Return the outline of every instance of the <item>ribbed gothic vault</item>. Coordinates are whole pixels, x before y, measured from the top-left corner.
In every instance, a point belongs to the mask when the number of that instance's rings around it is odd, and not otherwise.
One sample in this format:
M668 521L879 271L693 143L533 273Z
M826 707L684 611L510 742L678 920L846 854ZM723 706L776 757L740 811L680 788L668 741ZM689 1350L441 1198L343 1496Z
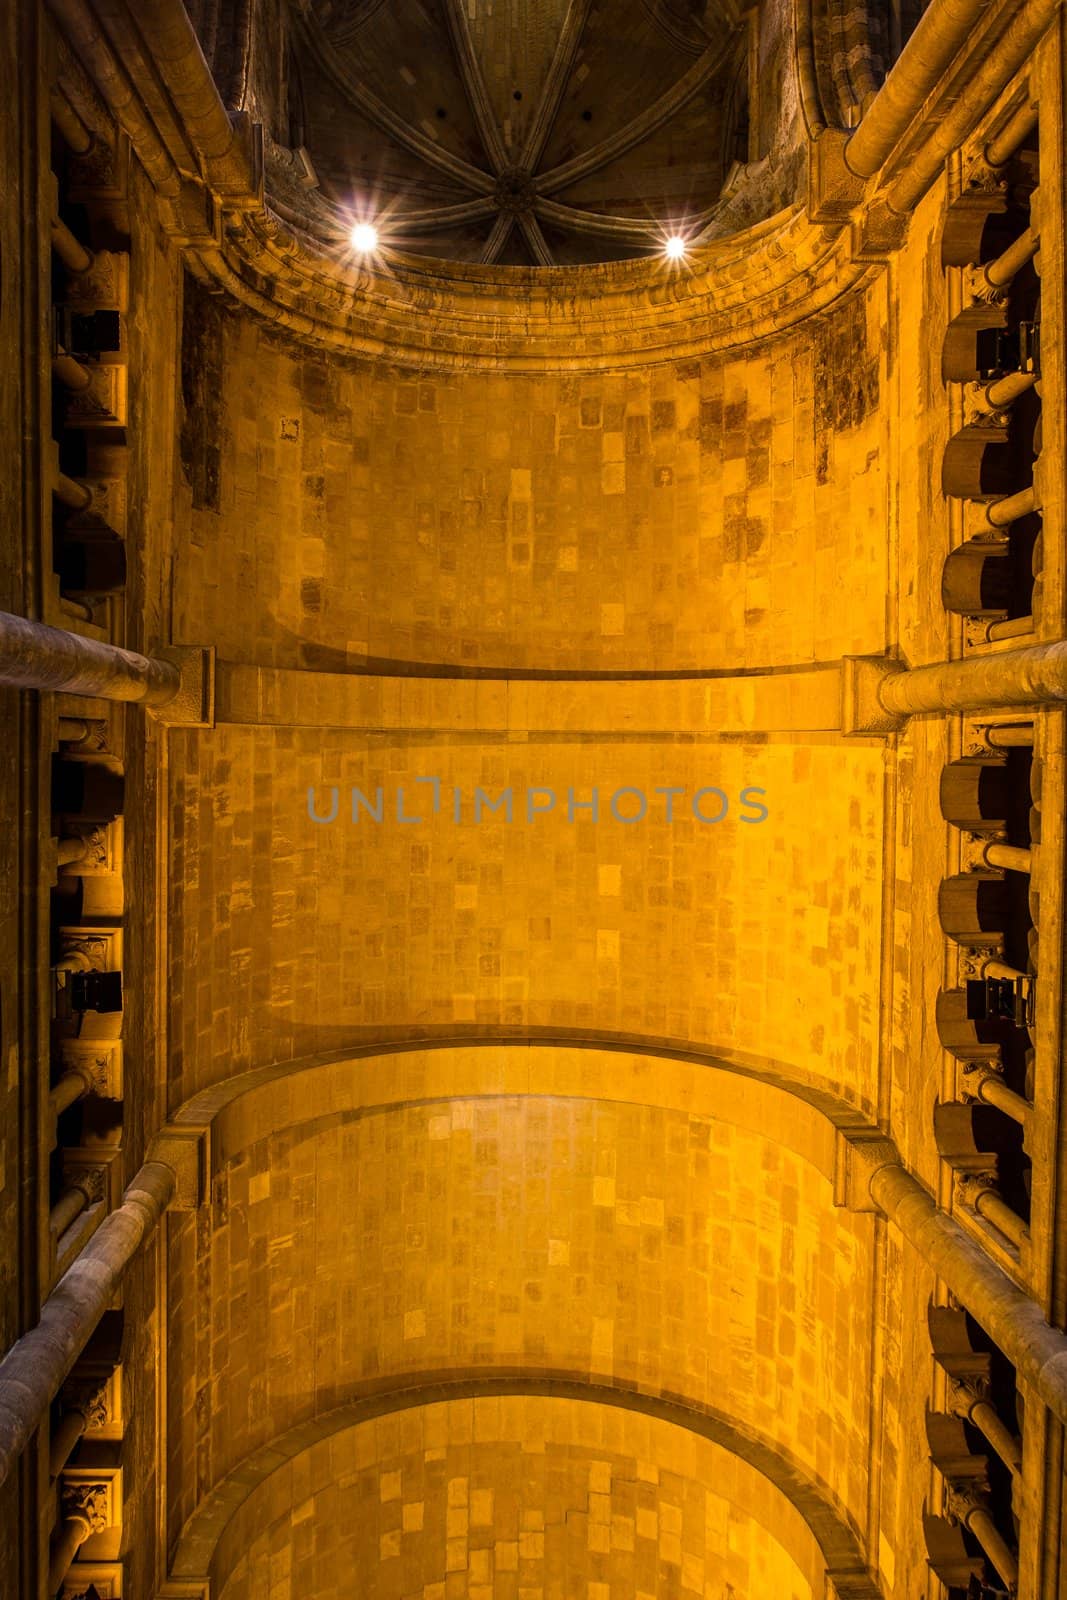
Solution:
M749 160L748 76L751 29L737 0L606 0L539 0L534 4L463 4L461 0L402 0L388 7L377 0L307 0L293 6L293 41L288 88L289 144L308 152L326 207L379 220L385 242L406 251L465 261L544 265L617 259L648 253L672 230L696 237L711 221L731 167Z

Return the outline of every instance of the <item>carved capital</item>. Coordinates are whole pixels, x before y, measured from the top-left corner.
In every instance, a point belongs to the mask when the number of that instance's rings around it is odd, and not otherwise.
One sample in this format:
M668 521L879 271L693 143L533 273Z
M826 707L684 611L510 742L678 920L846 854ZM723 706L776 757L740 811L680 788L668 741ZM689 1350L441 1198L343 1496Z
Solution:
M997 1180L995 1170L980 1172L970 1172L958 1174L956 1179L955 1190L957 1201L977 1214L979 1200L984 1193L997 1193Z
M115 870L111 834L107 824L68 819L64 823L63 833L66 840L80 840L84 847L82 854L75 860L61 864L60 871L68 875L81 877L108 874Z
M121 537L125 536L127 517L126 480L121 477L91 475L78 479L93 497L88 508L68 514L65 525L66 533L106 533Z
M80 308L109 309L125 311L128 303L128 276L129 258L126 253L102 250L94 253L91 265L83 272L69 274L65 282L64 303Z
M70 199L82 203L97 200L120 200L125 198L128 178L129 144L123 135L113 144L97 136L85 154L68 157L67 172L67 192Z
M993 199L999 196L1007 198L1006 167L994 167L985 159L984 155L979 155L972 160L968 167L964 178L962 199L972 197L976 199Z
M61 1507L64 1518L80 1520L87 1525L91 1534L99 1534L111 1526L111 1504L110 1485L107 1481L96 1482L80 1480L72 1482L64 1478L61 1491Z
M989 1391L989 1381L987 1375L973 1374L965 1377L957 1377L950 1382L947 1395L949 1408L954 1415L968 1419L975 1405L988 1399Z
M1009 428L1011 420L1010 409L999 409L991 405L987 398L988 381L975 381L965 385L963 391L964 415L964 425L971 428L984 427L1005 431Z
M64 1177L68 1187L80 1190L85 1197L88 1205L92 1206L104 1200L108 1192L108 1168L102 1165L98 1166L80 1162L75 1165L64 1166Z
M986 275L985 266L968 266L963 269L963 287L965 296L976 302L997 306L1006 304L1008 296L1006 290L990 284ZM988 415L982 419L982 426L990 425Z
M60 1394L64 1412L79 1412L85 1419L86 1432L101 1430L112 1421L110 1386L109 1380L69 1380Z
M122 939L120 930L97 925L84 927L59 927L60 950L63 955L80 953L85 956L89 964L88 970L122 970Z
M61 717L60 724L59 742L69 750L76 750L80 753L108 752L108 724L106 719L72 718ZM78 723L78 734L74 737L66 738L61 728L64 721Z
M127 368L123 365L94 362L86 368L90 374L90 383L86 389L67 394L63 418L67 426L77 429L91 429L101 427L125 427L127 422Z
M960 1100L967 1104L981 1101L982 1086L992 1078L1003 1079L1002 1063L992 1058L977 1058L960 1062Z
M959 970L961 978L977 979L981 977L985 963L992 959L1002 959L1002 953L994 946L974 946L960 949Z
M951 1523L967 1526L970 1518L979 1510L986 1509L986 1492L989 1486L984 1478L977 1478L963 1482L946 1481L944 1495L944 1514Z
M89 1086L89 1092L102 1099L119 1100L123 1099L122 1046L120 1041L71 1039L61 1041L59 1047L59 1063L64 1073L71 1072L80 1074Z

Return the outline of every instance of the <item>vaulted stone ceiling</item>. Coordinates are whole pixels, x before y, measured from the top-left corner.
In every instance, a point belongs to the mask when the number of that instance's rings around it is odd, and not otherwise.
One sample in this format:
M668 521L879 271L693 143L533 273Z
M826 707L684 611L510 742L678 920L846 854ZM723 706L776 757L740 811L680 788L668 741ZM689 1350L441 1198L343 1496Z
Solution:
M540 266L621 259L655 252L672 231L694 238L710 223L733 163L747 161L747 23L738 0L521 0L292 0L293 42L289 88L290 143L307 150L320 184L318 199L335 209L338 219L374 217L384 243L405 251L461 261Z

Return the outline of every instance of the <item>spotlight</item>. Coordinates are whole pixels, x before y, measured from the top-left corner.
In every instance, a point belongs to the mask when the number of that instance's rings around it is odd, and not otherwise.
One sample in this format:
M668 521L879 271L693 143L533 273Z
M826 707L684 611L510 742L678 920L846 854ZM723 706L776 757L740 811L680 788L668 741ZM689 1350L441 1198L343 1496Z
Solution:
M664 252L668 259L679 260L685 255L687 247L685 239L679 235L674 235L668 238L664 246Z
M365 254L374 252L378 248L379 237L377 229L371 223L357 223L352 229L350 235L350 242L352 246L358 253Z

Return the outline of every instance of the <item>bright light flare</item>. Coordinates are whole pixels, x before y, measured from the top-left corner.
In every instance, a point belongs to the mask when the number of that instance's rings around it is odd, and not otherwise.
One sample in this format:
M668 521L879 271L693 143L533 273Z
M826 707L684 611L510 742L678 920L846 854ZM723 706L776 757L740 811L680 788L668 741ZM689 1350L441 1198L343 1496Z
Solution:
M362 255L372 253L378 248L379 238L378 230L371 223L361 222L353 226L350 235L350 242L354 250Z
M673 235L666 240L664 247L664 253L668 259L677 261L685 256L687 248L686 240L681 235Z

